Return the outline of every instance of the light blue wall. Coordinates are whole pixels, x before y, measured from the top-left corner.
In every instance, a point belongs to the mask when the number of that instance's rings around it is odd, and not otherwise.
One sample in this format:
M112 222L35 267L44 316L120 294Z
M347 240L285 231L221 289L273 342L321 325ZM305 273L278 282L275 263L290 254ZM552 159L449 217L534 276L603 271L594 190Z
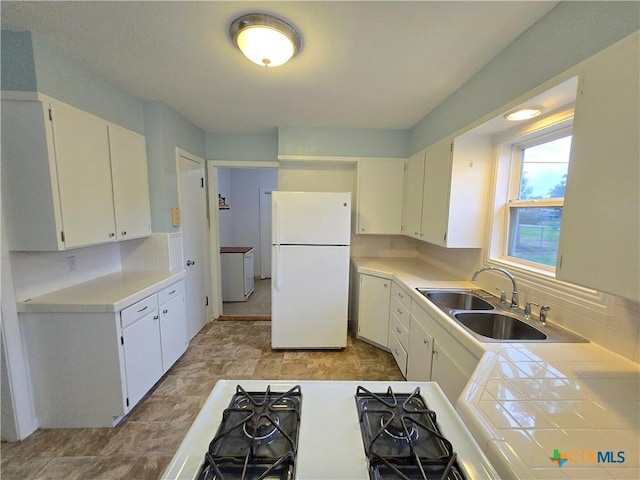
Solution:
M105 80L93 71L53 48L37 36L33 35L33 49L38 87L38 91L112 122L128 129L144 134L143 101Z
M2 30L0 40L1 52L0 50L1 86L2 90L11 91L22 91L35 92L37 88L35 65L33 54L33 49L30 32L15 32Z
M284 155L323 156L381 157L407 157L408 151L409 131L405 130L340 129L326 128L284 127L278 129L278 153Z
M410 154L414 153L448 135L463 128L485 115L506 104L640 28L640 2L562 2L500 53L496 58L419 122L410 132Z
M278 138L276 134L224 134L208 133L206 136L206 160L213 160L264 161L276 161L278 152Z
M145 121L150 190L152 229L155 232L177 232L180 228L172 226L170 208L179 206L177 186L178 182L177 175L176 147L186 151L205 160L205 133L200 128L196 127L179 114L161 102L144 102L144 121Z

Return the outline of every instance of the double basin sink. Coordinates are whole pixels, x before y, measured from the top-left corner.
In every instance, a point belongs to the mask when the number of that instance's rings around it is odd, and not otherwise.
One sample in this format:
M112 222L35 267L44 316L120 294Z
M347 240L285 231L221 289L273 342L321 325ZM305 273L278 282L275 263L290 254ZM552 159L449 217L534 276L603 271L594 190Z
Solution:
M502 305L490 294L481 290L445 290L418 288L419 292L455 321L466 329L479 340L485 342L560 342L573 343L588 342L584 339L555 325L542 324L532 317L527 317L521 310L511 309Z

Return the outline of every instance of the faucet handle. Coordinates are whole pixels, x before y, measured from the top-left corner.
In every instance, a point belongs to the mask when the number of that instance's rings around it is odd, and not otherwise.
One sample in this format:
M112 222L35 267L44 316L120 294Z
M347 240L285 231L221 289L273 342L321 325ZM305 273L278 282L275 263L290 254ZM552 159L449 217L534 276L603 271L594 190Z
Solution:
M531 316L531 306L533 305L538 306L540 305L534 302L526 302L524 310L524 315L527 317Z
M540 309L539 319L540 323L545 324L546 324L546 320L548 311L552 308L551 307L547 305L543 305Z
M501 292L500 299L500 304L506 304L506 294L504 290L498 287L495 287L495 289L500 291Z

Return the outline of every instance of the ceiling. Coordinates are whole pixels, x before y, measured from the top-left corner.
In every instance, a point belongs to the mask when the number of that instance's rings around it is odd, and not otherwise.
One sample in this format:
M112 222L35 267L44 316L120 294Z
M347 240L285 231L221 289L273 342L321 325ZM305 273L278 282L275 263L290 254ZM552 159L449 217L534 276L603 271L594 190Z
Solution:
M210 1L190 2L22 2L1 1L2 29L29 31L124 90L144 100L160 100L206 132L225 133L274 133L277 127L322 127L380 129L409 129L459 87L558 3L533 1L461 2L408 1L348 1L235 2ZM252 12L276 14L296 27L303 37L302 51L285 66L269 69L252 64L232 45L228 32L230 23L240 15Z

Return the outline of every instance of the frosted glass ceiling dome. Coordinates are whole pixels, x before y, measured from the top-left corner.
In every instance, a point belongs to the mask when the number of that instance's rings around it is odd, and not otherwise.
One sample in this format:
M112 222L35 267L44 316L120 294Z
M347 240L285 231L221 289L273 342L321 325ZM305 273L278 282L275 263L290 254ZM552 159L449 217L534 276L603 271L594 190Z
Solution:
M233 41L248 59L259 65L267 67L275 67L284 64L299 50L301 43L300 35L290 24L278 18L265 14L258 14L254 13L242 16L233 21L230 27L230 34Z

